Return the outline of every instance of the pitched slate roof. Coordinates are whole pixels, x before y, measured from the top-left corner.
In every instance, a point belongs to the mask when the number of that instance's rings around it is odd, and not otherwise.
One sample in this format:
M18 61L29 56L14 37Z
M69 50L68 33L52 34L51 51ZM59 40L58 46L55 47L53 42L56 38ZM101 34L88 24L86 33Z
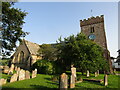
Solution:
M34 43L26 40L24 40L25 43L30 53L30 54L37 55L38 53L39 48L40 50L39 44Z

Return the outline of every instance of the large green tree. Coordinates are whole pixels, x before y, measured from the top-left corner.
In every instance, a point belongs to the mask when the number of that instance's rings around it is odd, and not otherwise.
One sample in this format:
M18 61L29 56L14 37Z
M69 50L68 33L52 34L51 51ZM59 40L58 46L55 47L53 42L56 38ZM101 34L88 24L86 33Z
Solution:
M2 35L2 40L1 38L2 44L2 52L6 54L6 55L10 55L10 52L14 50L15 47L16 49L16 43L17 41L21 41L21 37L25 37L28 33L23 31L22 28L23 24L25 23L24 20L24 19L27 14L27 12L23 11L20 9L12 7L12 5L16 4L12 2L2 2L2 33L1 31Z
M58 60L57 59L56 55L57 57L57 49L55 44L43 44L39 46L41 47L40 48L38 52L39 54L37 55L42 55L42 59L52 61Z
M58 52L58 62L59 62L62 69L65 70L67 69L68 71L70 68L70 66L74 64L74 65L77 69L78 70L82 71L82 72L87 70L91 70L89 71L94 72L98 70L107 70L107 68L108 66L106 61L104 57L103 56L103 51L101 47L94 42L86 38L86 36L81 33L79 34L75 35L77 36L71 35L70 37L66 38L64 38L63 42L60 38L59 40L58 49L59 54Z

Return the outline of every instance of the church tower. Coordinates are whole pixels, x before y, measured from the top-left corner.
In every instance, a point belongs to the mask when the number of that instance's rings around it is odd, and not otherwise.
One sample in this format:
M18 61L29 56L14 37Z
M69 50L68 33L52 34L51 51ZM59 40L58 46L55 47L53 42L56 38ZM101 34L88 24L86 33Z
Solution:
M114 72L112 70L112 66L110 58L110 54L107 48L107 43L105 31L104 24L104 15L102 15L100 16L88 18L86 21L86 19L82 20L80 20L81 33L85 34L89 39L95 42L103 48L104 52L104 56L108 62L110 67L110 73Z

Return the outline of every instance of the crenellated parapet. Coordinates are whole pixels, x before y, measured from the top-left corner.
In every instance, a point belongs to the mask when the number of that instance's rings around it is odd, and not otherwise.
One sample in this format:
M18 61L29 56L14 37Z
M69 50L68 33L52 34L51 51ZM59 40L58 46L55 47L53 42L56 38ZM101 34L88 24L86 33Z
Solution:
M99 16L93 17L87 19L81 20L80 21L80 26L84 26L94 24L104 22L104 15Z

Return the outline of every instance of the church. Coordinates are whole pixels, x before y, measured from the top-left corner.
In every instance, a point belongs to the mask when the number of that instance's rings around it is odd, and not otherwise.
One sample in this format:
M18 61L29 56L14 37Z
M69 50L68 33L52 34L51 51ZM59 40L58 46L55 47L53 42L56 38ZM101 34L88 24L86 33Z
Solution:
M10 62L16 66L18 66L24 69L28 69L29 70L33 63L35 63L38 59L42 59L42 57L38 56L38 51L40 48L40 46L38 44L34 43L31 42L23 39L19 46L16 50L17 51L13 54L12 58L13 56L12 62Z
M80 20L81 33L85 34L89 39L95 42L103 48L104 52L104 56L108 62L110 67L110 71L111 73L113 72L112 69L112 65L110 57L110 53L107 47L107 43L105 31L104 24L104 15L100 15L102 16L93 17L87 18L89 19ZM18 48L17 47L15 54L14 52L12 63L14 63L14 64L23 68L25 68L29 69L33 63L37 61L38 59L42 59L42 57L38 56L37 57L37 52L40 48L39 45L25 40L23 40L23 41Z

